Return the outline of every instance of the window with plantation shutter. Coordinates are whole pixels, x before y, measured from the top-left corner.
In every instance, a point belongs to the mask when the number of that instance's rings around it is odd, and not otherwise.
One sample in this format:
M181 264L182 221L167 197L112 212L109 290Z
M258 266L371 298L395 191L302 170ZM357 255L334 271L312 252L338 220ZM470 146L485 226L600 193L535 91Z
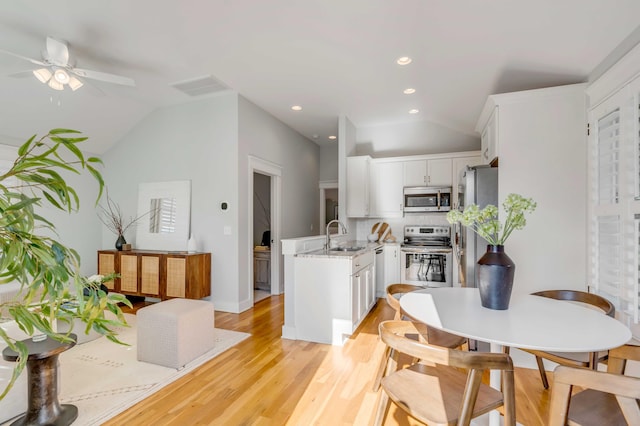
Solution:
M618 319L630 326L635 337L640 337L640 326L633 326L639 322L640 260L640 135L639 131L640 107L640 79L634 84L629 84L589 110L590 127L588 168L589 172L589 270L590 285L596 292L614 303Z
M616 109L608 114L604 117L598 120L597 132L598 134L597 140L598 182L598 204L613 203L618 203L619 199L619 190L618 186L619 180L620 128L620 110Z
M175 232L177 209L177 203L175 198L170 198L157 198L151 199L151 205L149 225L149 232L156 233L166 234Z
M597 217L596 232L596 240L597 248L595 268L594 272L597 280L599 293L614 303L618 300L620 292L622 272L621 267L622 239L621 224L620 217L616 215L602 216Z

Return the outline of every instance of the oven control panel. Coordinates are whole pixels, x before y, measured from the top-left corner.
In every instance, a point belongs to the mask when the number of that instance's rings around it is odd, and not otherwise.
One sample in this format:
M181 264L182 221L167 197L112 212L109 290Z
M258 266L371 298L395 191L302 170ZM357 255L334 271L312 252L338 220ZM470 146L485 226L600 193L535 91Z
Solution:
M404 233L405 237L412 236L418 236L427 237L431 236L436 237L450 237L451 232L451 228L448 226L436 226L430 225L426 226L418 225L408 225L404 227Z

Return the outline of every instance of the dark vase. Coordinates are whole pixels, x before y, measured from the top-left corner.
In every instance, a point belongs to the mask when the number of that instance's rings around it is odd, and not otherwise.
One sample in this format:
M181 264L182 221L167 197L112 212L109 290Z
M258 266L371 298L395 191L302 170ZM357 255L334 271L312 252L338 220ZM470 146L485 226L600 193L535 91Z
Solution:
M119 235L117 241L116 239L115 248L119 251L123 250L122 249L123 244L126 244L126 241L123 235Z
M490 309L499 310L504 310L508 309L509 304L512 291L515 268L515 264L504 251L504 246L500 245L488 245L486 253L478 260L477 276L476 279L479 290L482 306Z

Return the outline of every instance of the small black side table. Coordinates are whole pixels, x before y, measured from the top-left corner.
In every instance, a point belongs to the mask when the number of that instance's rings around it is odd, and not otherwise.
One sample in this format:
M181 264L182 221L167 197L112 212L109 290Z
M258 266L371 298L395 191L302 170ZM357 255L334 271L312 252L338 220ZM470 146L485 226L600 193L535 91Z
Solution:
M66 426L71 424L78 416L77 407L67 404L61 405L58 400L58 355L76 345L77 337L74 333L70 335L74 342L60 342L48 337L43 341L35 342L30 338L21 341L28 347L27 369L28 375L28 408L25 414L11 424L11 426L34 425L45 425ZM7 347L2 352L4 360L15 362L18 358L18 353Z

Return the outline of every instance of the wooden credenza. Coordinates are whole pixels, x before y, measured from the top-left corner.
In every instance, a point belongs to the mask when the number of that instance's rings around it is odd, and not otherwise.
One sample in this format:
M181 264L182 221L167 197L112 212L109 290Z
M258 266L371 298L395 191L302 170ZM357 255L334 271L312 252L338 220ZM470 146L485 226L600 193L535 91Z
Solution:
M157 297L161 299L178 298L200 299L211 295L211 253L168 252L141 250L124 251L110 250L98 250L98 273L104 275L115 272L119 274L119 278L105 284L109 289L122 294L129 295Z

